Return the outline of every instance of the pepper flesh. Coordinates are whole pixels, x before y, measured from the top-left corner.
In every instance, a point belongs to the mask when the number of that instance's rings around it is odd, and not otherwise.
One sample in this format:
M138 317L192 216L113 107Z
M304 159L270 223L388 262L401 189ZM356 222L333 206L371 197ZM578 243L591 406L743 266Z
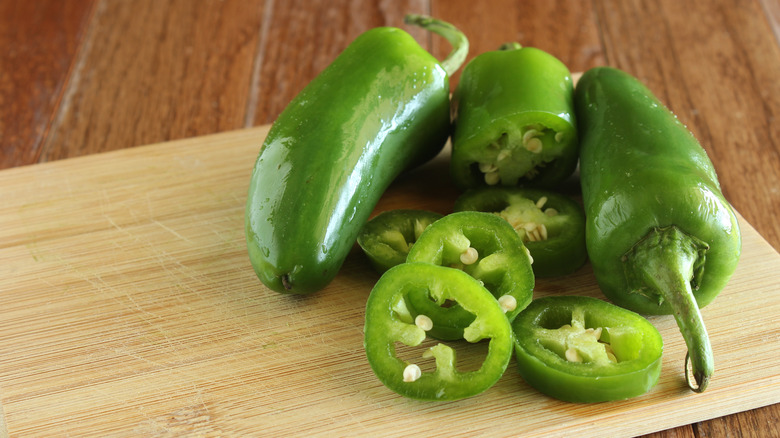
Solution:
M572 78L566 66L555 57L541 50L529 47L523 48L516 44L507 44L500 50L480 54L466 65L453 96L453 104L456 114L452 145L451 173L455 184L463 190L488 185L521 185L543 187L553 187L569 177L575 169L578 157L576 124L572 98L573 92Z
M588 70L580 80L575 91L575 102L578 113L581 145L581 182L586 215L586 244L595 275L601 289L608 298L619 305L643 314L674 314L687 345L694 378L688 382L692 390L700 392L705 389L714 370L714 360L699 308L708 305L725 286L735 269L741 252L741 239L736 216L721 192L715 171L706 153L688 129L639 81L627 73L607 66Z
M424 263L403 263L388 270L380 278L372 290L367 301L364 332L364 345L368 361L376 375L385 386L406 397L424 400L455 400L476 395L490 388L505 372L513 351L511 328L498 303L479 282L463 272L455 269ZM456 365L457 359L454 348L440 343L427 350L421 360L431 357L435 359L435 370L423 372L416 363L409 363L396 356L396 342L412 347L419 346L426 338L426 331L414 323L415 319L409 311L408 294L422 291L431 299L437 302L456 301L466 311L473 315L472 322L464 329L464 339L472 344L489 338L487 353L478 370L460 372ZM413 372L405 376L407 370Z
M422 210L398 209L383 212L367 222L358 235L357 242L370 261L375 270L381 274L391 267L405 262L410 248L429 225L444 216L438 213Z
M661 372L663 340L656 328L642 316L599 299L581 296L551 296L534 300L515 320L512 325L515 336L515 349L519 372L526 382L541 392L564 401L587 403L626 399L644 394L657 384Z
M531 259L519 236L506 221L490 213L471 211L463 211L450 214L436 221L422 233L407 256L407 262L421 262L457 268L480 281L497 301L504 297L512 302L504 308L510 322L531 301L535 279L531 266ZM463 337L462 330L471 323L474 316L457 305L441 307L441 303L433 303L423 294L409 294L410 311L427 315L434 321L434 330L429 334L440 339L457 339Z
M449 89L449 78L469 47L465 36L450 25L423 17L411 17L410 21L442 34L453 43L453 53L441 64L402 29L385 27L371 29L360 35L321 73L294 98L273 124L255 163L246 204L245 230L250 261L259 279L270 289L284 293L308 294L324 288L336 275L383 192L400 173L435 156L444 145L451 131Z
M454 211L474 210L494 213L508 221L521 237L533 260L532 267L536 278L557 277L570 274L582 266L587 259L585 244L585 216L582 207L573 200L564 195L549 190L513 187L488 187L468 190L455 201Z

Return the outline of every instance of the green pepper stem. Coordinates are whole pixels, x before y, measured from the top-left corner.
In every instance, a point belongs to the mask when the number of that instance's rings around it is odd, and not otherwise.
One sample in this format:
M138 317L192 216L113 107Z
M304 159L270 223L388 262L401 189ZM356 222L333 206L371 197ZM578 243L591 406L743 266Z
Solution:
M708 335L691 286L694 266L700 255L700 251L704 243L673 226L664 228L655 228L633 248L630 256L626 258L627 270L632 270L644 284L655 290L669 304L688 349L685 361L685 375L688 386L695 392L704 392L714 370L714 359Z
M415 25L437 34L448 40L452 47L452 51L449 54L440 64L447 74L451 77L463 64L467 56L469 48L469 43L467 38L464 33L449 23L426 16L414 14L410 14L405 16L405 23Z
M503 51L518 50L522 48L521 44L517 42L508 42L501 45L498 50Z

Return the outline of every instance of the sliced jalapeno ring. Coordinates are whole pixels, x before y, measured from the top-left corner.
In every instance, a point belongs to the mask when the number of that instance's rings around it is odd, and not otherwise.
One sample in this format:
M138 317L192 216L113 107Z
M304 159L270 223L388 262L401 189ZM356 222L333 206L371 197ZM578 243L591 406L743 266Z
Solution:
M425 262L460 269L480 281L502 307L510 321L531 301L535 281L529 255L518 235L507 222L488 212L464 211L448 215L435 222L423 232L408 254L407 262ZM409 294L410 311L427 314L435 323L430 335L442 339L456 339L462 337L462 330L471 323L473 316L456 305L449 306L443 302L433 303L422 294Z
M583 207L572 199L562 194L549 190L512 187L488 187L467 191L456 200L454 211L472 210L495 213L509 222L520 236L533 259L532 267L536 277L556 277L571 274L583 265L587 259L585 240L585 217Z
M423 210L399 209L382 212L367 222L358 235L357 242L370 261L377 272L382 273L393 266L405 262L410 248L416 241L420 235L430 224L444 216L440 214Z
M372 370L383 384L397 393L410 398L426 400L454 400L476 395L490 388L504 373L512 354L512 337L510 325L498 303L478 281L461 271L426 263L403 263L388 270L380 278L371 292L367 301L364 334L364 347ZM431 300L439 302L454 301L465 311L473 315L472 321L463 331L464 338L471 343L488 340L487 352L484 360L478 369L473 371L462 371L458 370L456 352L451 346L439 343L427 350L424 356L432 356L435 361L435 370L425 372L416 362L408 362L398 357L396 351L396 342L409 346L418 346L425 340L431 323L435 326L435 322L414 316L409 310L408 295L418 293L429 295Z
M545 394L564 401L588 403L626 399L644 394L657 384L660 375L663 344L662 336L651 323L640 315L599 299L581 296L553 296L534 300L515 320L512 325L515 338L515 349L519 372L528 384Z

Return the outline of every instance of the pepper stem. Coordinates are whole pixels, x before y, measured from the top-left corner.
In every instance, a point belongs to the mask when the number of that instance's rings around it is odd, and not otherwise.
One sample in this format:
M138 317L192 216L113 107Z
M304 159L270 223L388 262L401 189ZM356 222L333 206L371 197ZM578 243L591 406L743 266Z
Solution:
M452 76L464 63L468 53L469 47L469 43L467 38L464 33L451 24L446 22L422 15L410 14L405 16L405 23L415 25L437 34L447 39L452 47L452 51L449 54L440 64L448 76Z
M714 359L708 335L691 286L695 266L707 244L683 232L675 226L655 228L638 243L625 257L627 275L660 295L661 299L669 304L688 349L685 361L685 376L689 388L695 392L704 392L714 370Z
M504 51L517 50L522 49L522 45L520 43L516 42L508 42L501 45L498 50L500 51Z

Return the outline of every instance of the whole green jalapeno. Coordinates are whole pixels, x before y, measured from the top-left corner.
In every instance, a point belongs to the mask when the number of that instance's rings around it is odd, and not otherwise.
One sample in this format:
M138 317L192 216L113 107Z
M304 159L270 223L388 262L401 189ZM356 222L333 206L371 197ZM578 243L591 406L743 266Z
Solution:
M453 105L456 110L455 127L452 140L451 174L456 185L463 189L473 188L488 185L519 185L552 188L573 174L578 160L578 146L573 98L573 82L568 68L553 55L532 47L521 48L518 43L505 44L500 50L482 53L465 66L458 85L453 95Z
M642 314L673 314L688 347L685 376L690 388L698 392L704 391L714 370L712 350L699 308L709 304L725 286L735 270L741 251L741 238L737 219L730 205L721 192L714 168L705 151L686 127L639 80L625 72L610 67L599 67L587 71L576 85L575 96L581 146L581 182L586 218L586 245L596 278L603 293L616 304Z
M257 158L250 183L245 216L245 230L250 261L260 280L270 289L285 293L307 294L322 289L334 278L379 199L389 184L403 171L435 156L442 148L450 133L449 77L464 61L469 46L465 36L451 25L425 17L411 16L406 20L441 35L451 42L454 51L441 63L421 47L409 34L398 28L385 27L372 29L360 35L323 71L294 98L274 122Z

